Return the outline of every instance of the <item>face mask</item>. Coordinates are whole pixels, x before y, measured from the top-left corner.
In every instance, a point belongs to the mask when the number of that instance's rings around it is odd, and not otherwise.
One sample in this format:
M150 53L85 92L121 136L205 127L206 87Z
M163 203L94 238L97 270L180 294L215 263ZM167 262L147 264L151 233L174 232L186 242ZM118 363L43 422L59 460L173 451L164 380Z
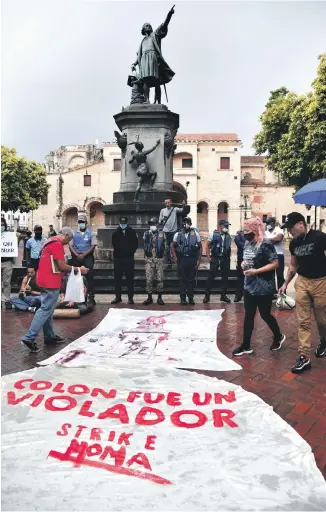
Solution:
M255 238L255 234L252 232L250 233L245 233L244 236L245 240L250 242Z
M81 230L85 230L86 226L86 224L84 223L79 223L79 229Z
M39 240L42 239L42 233L35 233L35 239Z
M156 232L157 230L157 226L150 226L150 230L153 232Z
M268 231L272 231L273 227L271 225L267 225L266 228Z
M171 205L170 204L166 204L166 208L169 209L171 208Z
M222 228L222 232L225 233L229 232L228 231L228 228L224 227L226 228Z
M120 228L123 230L125 230L127 228L127 224L120 224Z
M191 226L190 224L184 224L184 229L186 230L190 230Z
M1 232L5 232L5 226L1 226Z

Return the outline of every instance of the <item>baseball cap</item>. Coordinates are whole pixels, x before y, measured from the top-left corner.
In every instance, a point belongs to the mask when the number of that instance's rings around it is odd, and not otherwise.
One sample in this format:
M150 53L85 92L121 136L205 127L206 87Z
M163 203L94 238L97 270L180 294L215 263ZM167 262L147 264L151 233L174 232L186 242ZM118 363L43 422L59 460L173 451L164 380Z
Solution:
M275 224L276 222L276 218L274 217L271 217L267 218L264 222L267 224Z
M157 224L159 223L159 219L155 217L154 217L149 220L149 224Z
M120 223L125 224L129 223L128 222L128 218L124 216L121 216L119 219Z
M282 229L286 228L290 228L292 227L299 222L303 222L305 223L306 221L304 216L298 212L293 212L289 214L286 217L285 221L281 227Z
M229 226L230 224L227 220L223 219L219 221L219 226L225 225L223 226Z
M192 221L190 217L186 217L184 218L183 219L183 223L187 223L186 222L190 224L192 224Z
M87 217L85 213L83 212L78 212L77 221L78 222L83 221L81 222L85 222L87 221Z

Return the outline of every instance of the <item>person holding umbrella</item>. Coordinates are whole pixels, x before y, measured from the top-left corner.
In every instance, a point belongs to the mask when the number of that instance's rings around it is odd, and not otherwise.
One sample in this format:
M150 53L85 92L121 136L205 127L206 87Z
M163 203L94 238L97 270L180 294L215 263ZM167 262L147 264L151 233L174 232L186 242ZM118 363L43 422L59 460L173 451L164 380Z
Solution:
M291 260L285 283L279 290L279 294L284 295L290 282L298 274L295 285L296 293L296 311L299 327L298 331L299 351L299 356L292 369L292 373L300 373L311 368L310 354L311 350L311 310L314 313L320 337L320 342L315 351L316 358L323 357L326 353L326 234L316 230L307 231L307 226L304 216L297 212L292 212L287 217L281 229L287 228L293 238L290 243Z

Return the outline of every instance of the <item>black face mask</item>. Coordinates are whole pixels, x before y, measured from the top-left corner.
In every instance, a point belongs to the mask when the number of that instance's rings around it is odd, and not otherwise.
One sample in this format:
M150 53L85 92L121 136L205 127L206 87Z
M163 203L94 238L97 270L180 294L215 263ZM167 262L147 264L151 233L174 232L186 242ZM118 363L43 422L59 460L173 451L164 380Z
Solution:
M250 233L245 233L244 236L245 240L250 242L255 238L255 234L252 232Z
M38 240L42 239L42 233L35 233L35 236L34 236L36 240Z

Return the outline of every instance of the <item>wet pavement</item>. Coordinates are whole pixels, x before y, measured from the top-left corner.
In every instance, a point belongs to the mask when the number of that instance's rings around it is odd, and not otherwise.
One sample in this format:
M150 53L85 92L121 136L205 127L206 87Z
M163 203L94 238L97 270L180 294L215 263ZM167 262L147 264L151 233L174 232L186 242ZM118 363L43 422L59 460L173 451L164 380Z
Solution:
M326 357L317 360L312 354L312 369L301 375L292 374L290 370L297 356L297 324L295 311L275 311L275 315L287 339L280 352L272 352L268 349L272 341L271 333L262 320L257 316L252 342L254 353L237 359L243 370L223 372L199 372L209 376L219 378L242 386L245 390L255 393L266 402L309 443L312 448L318 466L326 479ZM37 338L42 350L37 354L30 354L20 342L32 319L32 314L28 313L2 310L2 340L1 344L2 364L2 375L18 372L35 367L37 363L65 347L62 343L58 348L52 347L44 347L42 337ZM150 306L154 310L212 309L221 308L225 309L222 322L218 325L217 338L217 346L229 358L233 349L241 342L243 318L243 304L221 304L216 299L209 305L202 305L202 297L195 298L197 302L196 306L182 307L176 303L177 297L166 297L166 307ZM56 333L66 338L67 344L96 327L108 311L110 296L100 297L100 302L92 313L79 319L54 320ZM144 297L136 296L137 304L128 307L135 309L145 309L141 303ZM317 330L313 321L312 334L314 349L318 342ZM124 303L116 307L127 307Z

